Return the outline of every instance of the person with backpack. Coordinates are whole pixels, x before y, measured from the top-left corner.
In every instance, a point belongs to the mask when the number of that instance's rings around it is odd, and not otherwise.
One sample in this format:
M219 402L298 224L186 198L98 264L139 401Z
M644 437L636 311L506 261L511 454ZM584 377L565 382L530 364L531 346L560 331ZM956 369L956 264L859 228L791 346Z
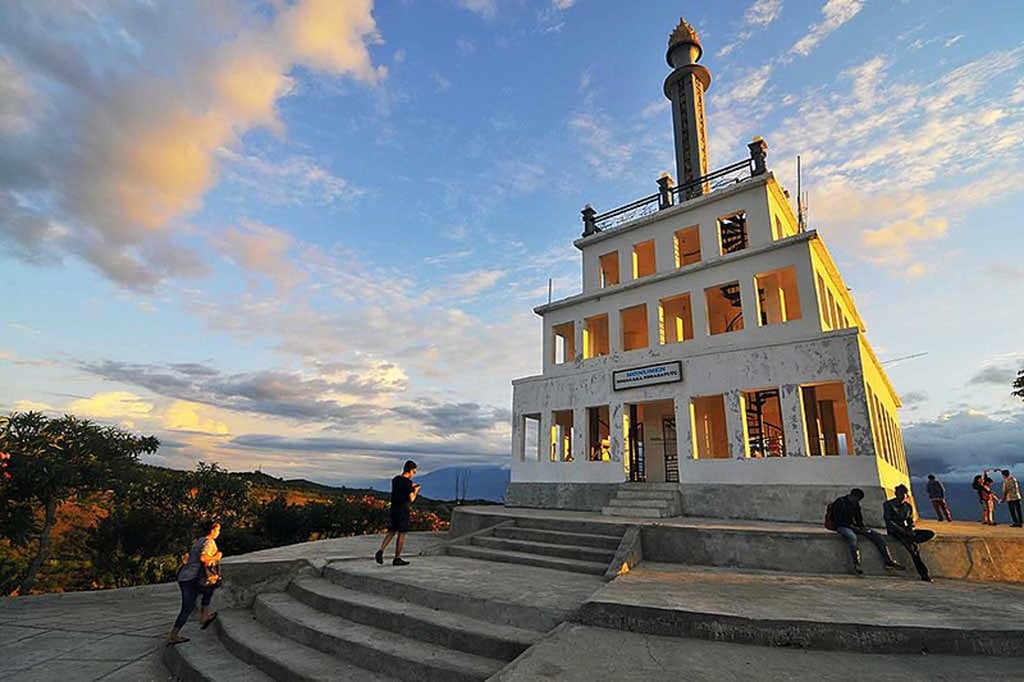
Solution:
M858 536L866 537L877 547L887 570L905 570L905 567L894 560L883 536L872 529L865 527L859 502L864 498L864 491L854 487L847 495L839 497L828 505L826 510L825 527L840 534L847 543L853 564L853 570L858 575L863 575L860 550L858 544Z

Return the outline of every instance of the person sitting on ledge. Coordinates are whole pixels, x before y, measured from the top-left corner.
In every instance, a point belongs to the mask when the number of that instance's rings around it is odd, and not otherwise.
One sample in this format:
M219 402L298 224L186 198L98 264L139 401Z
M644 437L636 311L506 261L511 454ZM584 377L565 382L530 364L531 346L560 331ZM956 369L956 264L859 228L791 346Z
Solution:
M921 581L932 582L928 569L920 557L918 545L933 538L935 534L934 531L914 528L914 508L907 499L909 490L905 485L901 484L894 489L894 498L886 501L883 505L884 518L888 535L896 538L907 550L910 554Z
M889 570L904 570L903 566L894 560L883 536L877 532L865 526L860 505L860 501L864 498L864 492L858 488L853 488L848 495L837 498L831 505L831 524L834 530L846 540L853 563L854 572L858 575L863 575L861 560L861 555L858 545L858 536L866 537L876 546L884 562L884 566Z

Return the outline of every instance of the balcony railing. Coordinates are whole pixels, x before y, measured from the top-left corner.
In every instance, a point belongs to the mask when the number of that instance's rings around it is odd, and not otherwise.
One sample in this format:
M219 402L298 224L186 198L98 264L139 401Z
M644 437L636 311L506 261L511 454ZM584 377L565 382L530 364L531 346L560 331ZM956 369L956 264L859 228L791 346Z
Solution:
M749 146L751 157L714 171L706 175L675 186L671 177L665 174L658 180L659 191L620 207L599 214L588 204L581 212L584 225L583 237L606 231L670 207L735 184L766 172L766 143L757 137Z

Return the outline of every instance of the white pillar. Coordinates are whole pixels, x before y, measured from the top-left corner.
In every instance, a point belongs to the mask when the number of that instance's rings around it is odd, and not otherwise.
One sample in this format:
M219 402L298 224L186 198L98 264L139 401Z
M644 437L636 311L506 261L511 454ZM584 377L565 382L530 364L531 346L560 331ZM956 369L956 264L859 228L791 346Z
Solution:
M802 402L799 384L785 384L780 387L780 397L783 426L785 433L786 456L808 456L804 426Z
M747 458L747 431L743 412L745 408L741 390L736 389L725 391L724 395L727 429L729 436L730 455L734 458Z

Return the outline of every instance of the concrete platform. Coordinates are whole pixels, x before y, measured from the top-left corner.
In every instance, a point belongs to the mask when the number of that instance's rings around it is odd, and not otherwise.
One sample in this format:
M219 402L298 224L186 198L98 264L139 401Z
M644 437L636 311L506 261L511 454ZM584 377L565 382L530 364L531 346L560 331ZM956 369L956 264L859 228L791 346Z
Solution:
M875 655L825 651L808 651L666 637L571 624L566 624L493 677L490 682L591 682L595 680L643 680L653 682L721 682L725 680L814 680L818 682L848 682L852 680L891 682L945 681L960 682L971 679L999 680L1020 680L1024 675L1021 659L998 657L979 658L938 655Z
M641 529L644 561L780 571L790 573L849 574L851 567L846 545L838 535L816 524L689 517L646 519L603 516L596 513L499 507L458 507L452 526L452 537L474 532L509 519L527 519L531 523L557 528L560 522L586 523L597 533L604 523L606 528L634 525ZM935 530L936 538L922 546L922 555L934 577L982 582L1024 583L1024 530L1007 526L989 526L967 521L949 523L921 520L919 527ZM864 567L869 574L885 575L874 546L864 540ZM909 564L909 557L898 543L890 542L891 550L898 560Z
M971 582L940 580L933 583L892 578L799 575L789 576L768 572L703 569L665 564L646 563L598 590L573 618L580 623L660 635L668 635L749 644L868 653L916 653L972 655L1024 656L1024 585L981 585ZM1024 659L1019 660L1024 674Z

